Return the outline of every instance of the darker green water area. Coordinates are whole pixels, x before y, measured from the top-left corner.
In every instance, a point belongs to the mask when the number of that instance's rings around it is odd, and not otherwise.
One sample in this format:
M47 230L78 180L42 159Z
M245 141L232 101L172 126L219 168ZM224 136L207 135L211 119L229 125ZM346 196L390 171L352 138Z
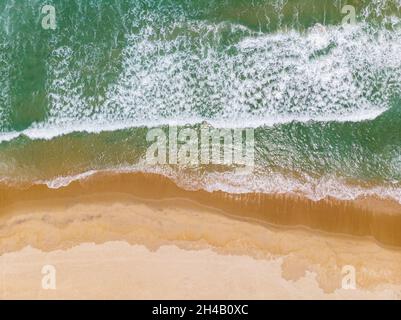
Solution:
M362 183L401 187L401 6L399 1L279 0L152 1L100 0L43 1L39 0L2 0L0 4L0 177L27 179L50 179L57 176L78 174L82 172L135 165L145 153L147 126L165 126L172 121L193 123L203 121L255 128L256 162L260 174L280 173L286 176L318 178L328 176ZM43 30L41 8L45 3L55 6L57 29ZM341 11L346 4L355 7L357 25L350 31L342 31L342 20L346 14ZM105 125L123 123L122 128L107 129ZM41 130L39 135L32 135L32 128ZM62 127L66 135L56 134ZM17 132L20 136L6 137Z

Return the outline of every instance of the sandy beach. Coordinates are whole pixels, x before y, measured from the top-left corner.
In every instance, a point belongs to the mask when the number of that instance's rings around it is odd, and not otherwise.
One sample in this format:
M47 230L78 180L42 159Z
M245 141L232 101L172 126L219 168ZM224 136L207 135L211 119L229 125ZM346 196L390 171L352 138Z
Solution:
M208 298L231 299L336 299L347 298L378 299L382 298L401 299L401 249L381 243L371 234L363 237L347 233L339 234L303 225L289 227L252 217L252 208L247 216L223 206L217 200L214 207L193 199L194 192L183 191L167 178L140 174L120 177L104 175L73 183L65 188L53 189L37 186L21 191L25 200L12 204L12 191L1 195L9 201L0 218L0 258L1 278L0 293L2 298L107 298L204 299ZM42 268L47 264L55 267L57 281L56 290L42 289ZM355 267L356 289L342 289L343 266ZM395 203L387 205L387 219L397 218ZM356 202L354 214L366 212L366 208ZM117 192L116 185L130 187L131 192ZM47 200L43 190L53 195L58 194L52 201ZM156 190L163 187L170 196L160 193ZM109 184L112 177L117 185ZM155 200L148 197L147 193L154 195ZM348 225L349 231L356 226Z
M228 0L220 1L176 0L144 1L122 0L17 1L0 0L0 299L401 299L401 0L358 1L319 0Z

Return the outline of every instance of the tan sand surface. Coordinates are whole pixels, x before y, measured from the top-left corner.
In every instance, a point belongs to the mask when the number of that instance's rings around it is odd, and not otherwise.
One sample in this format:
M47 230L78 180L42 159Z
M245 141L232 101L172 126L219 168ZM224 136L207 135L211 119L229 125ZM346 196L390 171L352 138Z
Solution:
M401 299L401 251L393 248L385 248L369 238L336 235L299 228L278 228L260 222L234 218L221 211L200 205L190 200L177 199L152 201L125 195L109 194L75 197L69 200L55 201L47 206L34 202L21 203L15 210L0 217L0 297L5 298L192 298L250 299L255 298L317 298L322 299L355 298L371 299L376 298ZM57 290L44 290L40 284L44 276L41 272L44 265L52 265L56 268ZM356 272L356 289L342 290L343 266L352 266Z

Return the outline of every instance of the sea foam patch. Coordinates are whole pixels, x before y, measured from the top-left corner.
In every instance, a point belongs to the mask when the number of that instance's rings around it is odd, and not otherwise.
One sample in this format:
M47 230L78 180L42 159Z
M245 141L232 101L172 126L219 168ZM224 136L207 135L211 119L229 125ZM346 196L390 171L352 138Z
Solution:
M71 183L75 181L84 180L99 173L119 174L124 173L136 173L138 172L159 174L167 177L173 180L179 186L188 190L205 190L209 192L222 191L233 194L257 193L266 194L292 194L302 196L314 201L330 198L342 200L355 200L359 198L369 197L394 200L401 204L401 187L397 184L393 186L365 186L347 183L337 177L325 176L318 178L313 178L306 175L300 178L297 178L274 172L263 174L256 172L242 175L235 171L215 172L210 172L200 175L186 171L177 171L168 166L158 166L150 167L143 163L134 166L126 167L122 166L106 170L98 171L92 170L72 176L60 177L45 181L41 180L35 182L38 184L46 184L49 188L56 189L66 187Z
M169 124L173 122L193 124L205 120L217 127L223 126L246 127L268 126L294 121L360 121L373 119L390 108L392 96L401 94L401 28L388 29L380 26L372 27L365 21L353 26L326 26L318 25L304 32L283 30L270 33L255 31L237 23L192 20L178 12L167 18L154 12L143 12L125 35L126 44L121 53L121 66L116 78L107 85L104 93L97 92L96 83L97 76L90 75L91 67L84 64L91 59L79 59L83 56L96 58L99 49L88 44L81 48L72 44L54 48L46 62L46 91L48 106L45 120L34 124L23 134L30 135L32 129L44 131L48 128L52 133L42 136L57 135L55 128L72 128L60 131L59 135L75 130L92 132L96 127L102 128L107 124L115 128ZM0 121L7 122L9 116L4 107L0 109ZM6 91L7 86L2 87L2 96L9 96Z
M399 57L401 50L401 32L391 32L385 29L372 31L364 25L349 27L336 26L313 29L305 34L293 31L273 34L260 34L235 25L180 21L166 29L157 29L151 25L130 36L127 47L123 51L122 71L116 83L111 84L101 105L93 109L90 99L82 95L82 87L76 81L79 76L79 70L70 71L68 60L70 55L69 51L55 52L57 62L48 64L52 81L48 84L51 102L47 124L72 124L83 121L102 124L106 123L145 125L152 123L165 124L174 121L184 122L191 119L207 120L217 126L223 123L240 123L244 126L266 125L294 121L360 121L374 118L389 108L391 96L400 92L401 64ZM223 35L228 29L231 35L227 40Z

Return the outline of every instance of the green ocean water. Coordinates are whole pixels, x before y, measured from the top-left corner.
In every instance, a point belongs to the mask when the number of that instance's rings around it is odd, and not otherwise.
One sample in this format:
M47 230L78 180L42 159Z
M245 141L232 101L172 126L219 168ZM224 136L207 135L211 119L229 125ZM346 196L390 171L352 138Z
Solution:
M401 199L401 0L340 1L336 0L257 0L185 1L71 0L67 1L1 0L0 5L0 179L7 181L46 181L52 188L64 185L74 177L101 170L148 170L162 173L209 190L221 189L233 192L300 192L315 199L331 196L348 199L364 194ZM197 128L204 121L215 127L255 129L255 171L249 176L239 176L230 168L178 168L174 166L144 168L143 159L147 149L146 134L150 127L166 128L170 123ZM56 30L43 30L41 8L46 4L52 4L56 11ZM356 12L356 25L342 25L344 5L352 5Z

